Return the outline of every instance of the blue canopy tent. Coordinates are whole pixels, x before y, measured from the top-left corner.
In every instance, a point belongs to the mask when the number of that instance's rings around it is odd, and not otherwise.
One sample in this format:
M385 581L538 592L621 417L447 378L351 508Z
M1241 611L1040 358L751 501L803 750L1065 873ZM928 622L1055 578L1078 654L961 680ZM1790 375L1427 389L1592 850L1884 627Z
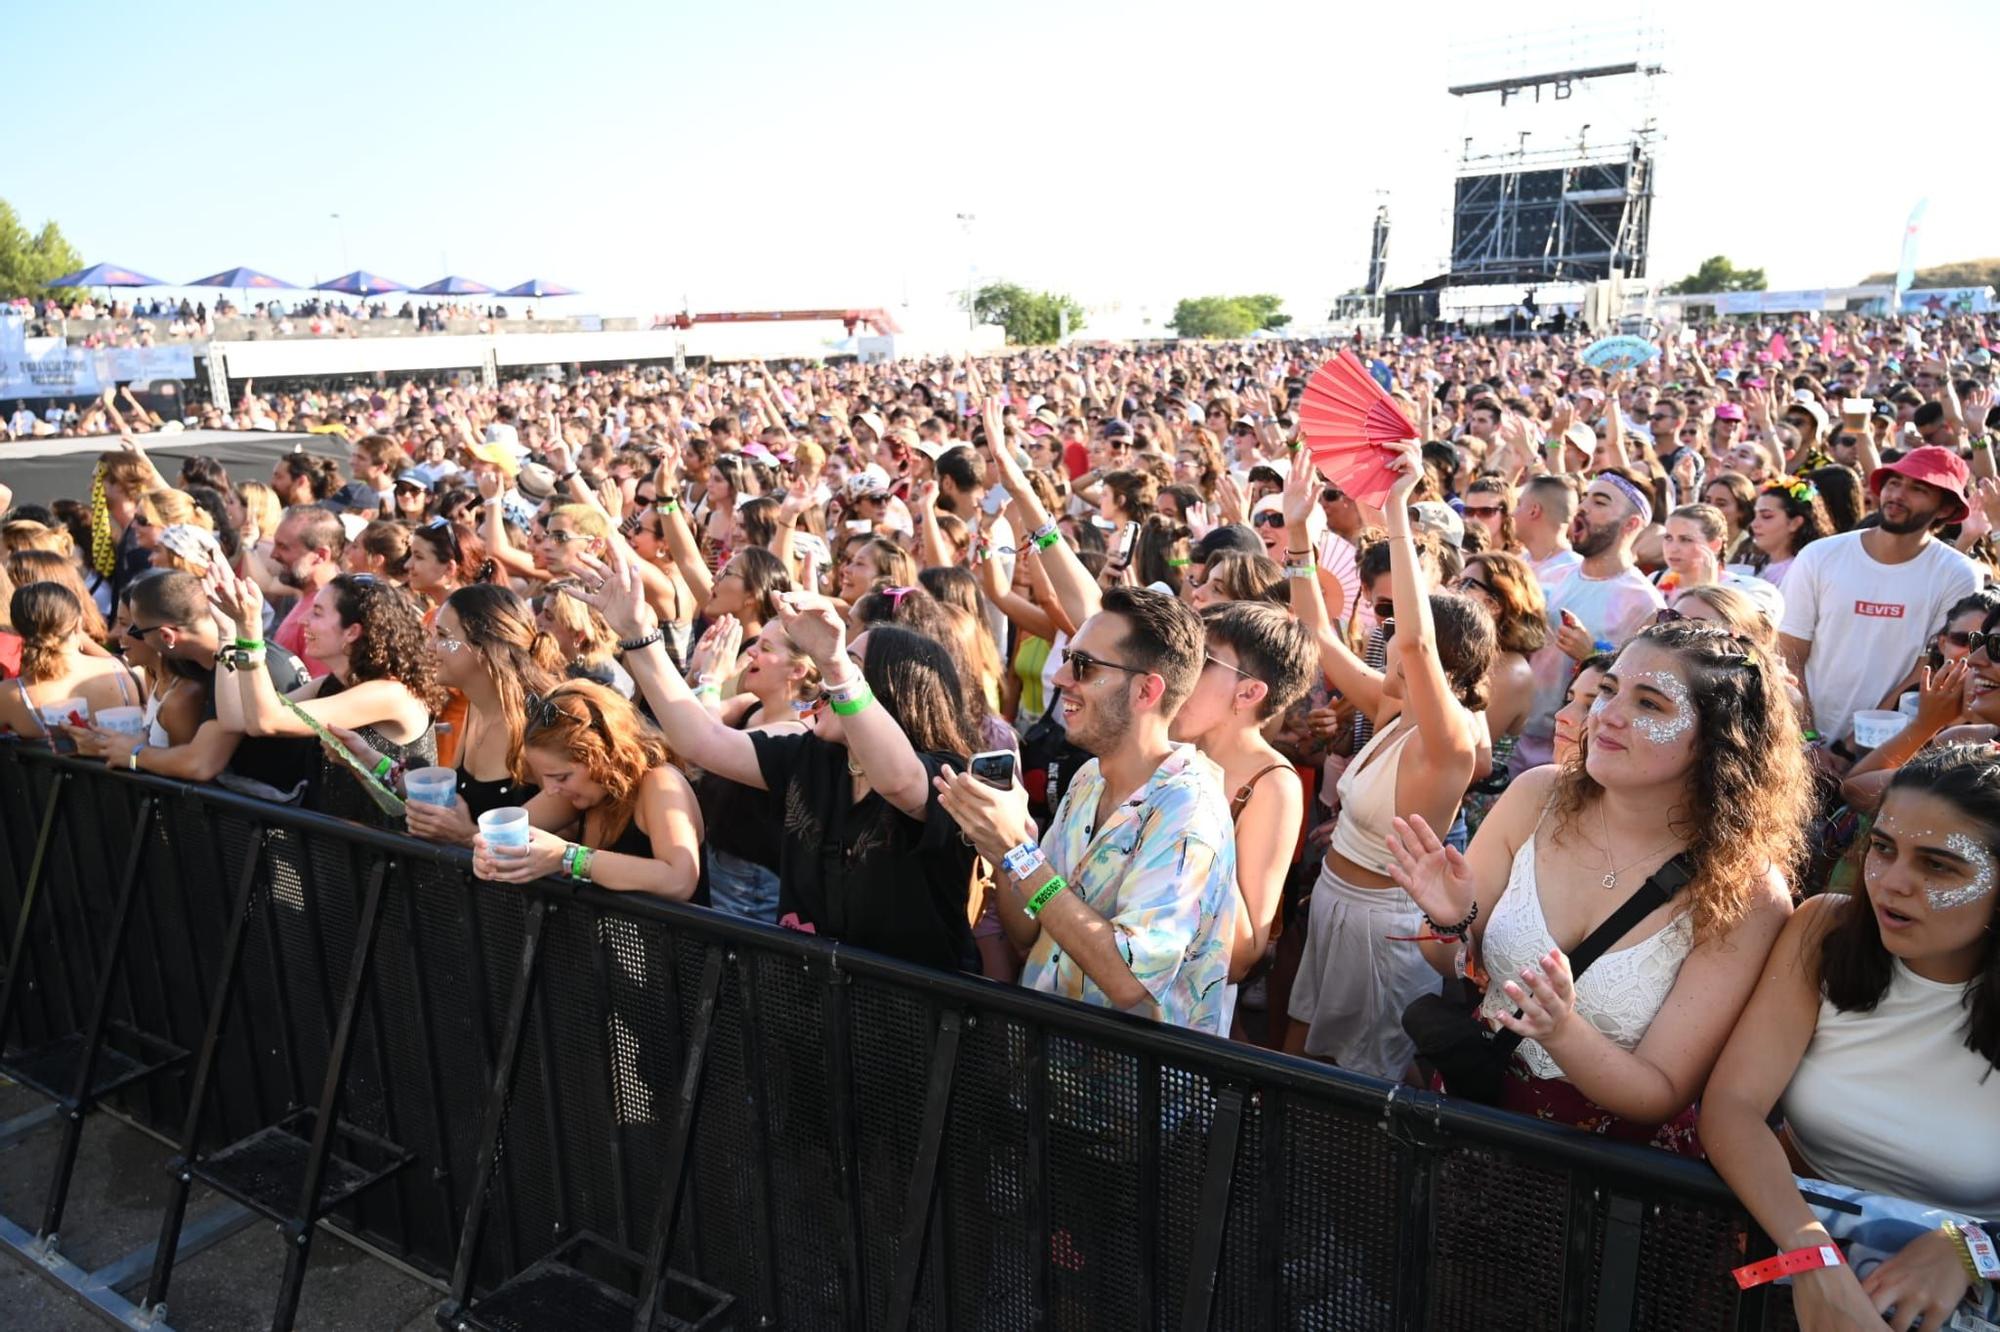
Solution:
M537 279L531 279L497 294L506 297L529 298L533 299L557 297L578 294L575 289Z
M213 287L247 291L252 289L267 290L298 290L295 285L259 271L243 267L236 267L184 284L189 287Z
M368 296L409 290L406 284L358 270L340 277L314 285L315 290L333 291L358 296Z
M495 290L488 285L466 278L454 275L445 277L413 290L413 294L449 296L459 295L492 294Z
M148 287L173 285L116 265L101 263L57 278L45 284L49 288L92 287Z

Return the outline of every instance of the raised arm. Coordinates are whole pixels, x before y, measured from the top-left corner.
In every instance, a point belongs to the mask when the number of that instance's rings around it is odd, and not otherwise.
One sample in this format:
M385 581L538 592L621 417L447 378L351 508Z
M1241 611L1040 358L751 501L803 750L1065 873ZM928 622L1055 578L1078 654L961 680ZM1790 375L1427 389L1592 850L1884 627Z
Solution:
M1079 626L1101 606L1101 592L1095 580L1068 544L1060 539L1038 544L1032 534L1053 530L1052 519L1033 490L1017 460L1006 444L1000 403L988 398L982 407L989 453L995 459L1002 483L1024 524L1017 537L1023 555L1038 557L1066 617Z
M592 581L580 595L597 609L622 642L652 641L625 650L621 661L640 687L675 754L686 762L757 790L767 789L750 734L732 729L711 715L668 659L658 631L658 619L646 601L636 559L623 558L608 566L587 556L579 556L577 565Z
M847 653L844 621L829 599L810 593L793 592L780 595L779 612L789 637L818 664L826 691L833 699L852 762L859 766L873 788L907 817L921 821L927 817L930 796L929 773L902 728L879 702L874 701L857 663Z
M1282 498L1287 526L1286 572L1292 595L1292 611L1313 638L1319 650L1321 667L1327 681L1372 720L1379 715L1384 696L1384 674L1370 667L1352 652L1326 609L1323 587L1314 567L1308 520L1319 478L1314 466L1303 453L1296 455ZM1293 552L1305 552L1296 558Z
M1477 749L1479 738L1473 716L1457 699L1441 662L1429 598L1408 517L1408 498L1422 474L1422 460L1417 444L1403 445L1399 472L1393 484L1385 516L1388 534L1396 625L1392 646L1402 662L1405 709L1415 726L1424 754L1435 764L1469 756Z

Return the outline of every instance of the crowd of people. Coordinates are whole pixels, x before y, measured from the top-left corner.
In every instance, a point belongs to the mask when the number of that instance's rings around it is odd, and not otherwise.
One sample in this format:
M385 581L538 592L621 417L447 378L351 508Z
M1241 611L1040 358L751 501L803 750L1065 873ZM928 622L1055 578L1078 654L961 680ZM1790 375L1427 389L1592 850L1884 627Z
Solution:
M1937 1328L1961 1300L1994 1300L1975 1264L1977 1220L2000 1215L2000 970L1994 886L2000 847L2000 551L1990 319L1845 320L1691 328L1634 370L1594 369L1576 335L1355 340L1412 423L1379 508L1315 465L1298 416L1306 380L1332 349L1282 343L1029 351L984 360L591 375L576 382L260 393L205 410L201 425L311 430L345 440L345 461L298 451L256 478L192 457L170 479L146 455L143 410L103 417L123 437L71 500L9 512L0 722L15 736L131 770L224 785L470 848L474 874L511 883L556 876L665 897L1309 1057L1713 1162L1781 1249L1803 1253L1848 1237L1798 1176L1955 1217L1868 1266L1816 1266L1793 1276L1803 1327ZM443 768L447 802L413 795Z
M257 301L243 309L226 291L218 291L212 311L206 300L147 298L97 298L85 293L65 302L48 297L0 303L0 312L24 317L33 336L59 335L71 319L91 326L72 340L84 347L141 347L211 338L216 335L218 319L251 320L246 336L359 336L359 325L386 320L411 322L419 333L449 331L447 322L470 323L483 333L511 317L505 304L481 304L469 301L403 300L399 307L382 300L355 302L308 293L289 303L279 298ZM522 314L532 322L537 314L531 305ZM108 327L95 327L95 321L107 321Z

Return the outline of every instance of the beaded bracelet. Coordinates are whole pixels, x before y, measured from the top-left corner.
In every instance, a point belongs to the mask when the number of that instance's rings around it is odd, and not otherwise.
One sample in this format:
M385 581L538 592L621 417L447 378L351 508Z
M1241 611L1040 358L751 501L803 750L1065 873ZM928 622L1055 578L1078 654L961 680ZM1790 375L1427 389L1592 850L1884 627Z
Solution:
M663 632L656 627L653 631L636 639L618 641L617 646L621 652L632 652L639 651L663 641Z
M1438 923L1425 914L1424 919L1436 935L1448 938L1462 940L1466 938L1472 925L1479 915L1479 903L1475 900L1465 917L1455 925L1447 926Z

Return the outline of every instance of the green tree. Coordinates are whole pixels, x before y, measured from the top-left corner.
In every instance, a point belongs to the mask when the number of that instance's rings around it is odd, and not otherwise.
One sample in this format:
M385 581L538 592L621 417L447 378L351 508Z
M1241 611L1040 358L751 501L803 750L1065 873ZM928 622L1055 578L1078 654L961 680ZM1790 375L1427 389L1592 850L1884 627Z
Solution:
M60 300L72 294L65 292L51 293L44 284L55 277L84 267L81 257L67 241L53 221L47 222L38 234L31 235L11 205L0 198L0 300L56 294Z
M1209 296L1183 299L1177 305L1169 324L1179 336L1189 338L1241 339L1260 329L1279 329L1290 322L1290 316L1281 312L1282 299L1269 293L1243 296Z
M980 322L998 325L1005 329L1008 342L1017 345L1044 345L1058 342L1066 331L1072 335L1084 325L1084 308L1070 296L1030 290L1014 283L998 282L981 287L973 296L973 313Z
M1766 291L1768 284L1763 269L1737 269L1726 256L1717 255L1704 260L1695 273L1665 288L1666 294L1697 294L1736 291Z

